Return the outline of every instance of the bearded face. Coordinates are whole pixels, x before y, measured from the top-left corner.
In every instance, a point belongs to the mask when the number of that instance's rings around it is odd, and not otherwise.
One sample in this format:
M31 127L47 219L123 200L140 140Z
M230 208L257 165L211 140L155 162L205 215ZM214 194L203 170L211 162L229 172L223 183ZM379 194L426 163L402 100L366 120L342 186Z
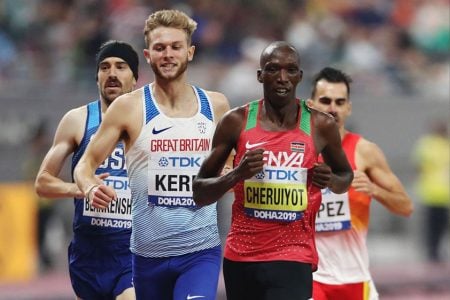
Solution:
M173 80L178 78L186 72L188 62L192 60L194 50L194 46L188 46L187 37L185 31L176 28L164 27L159 27L149 32L149 48L144 50L144 54L148 63L149 63L157 78L168 80Z
M97 75L97 82L100 93L101 98L105 101L107 105L111 104L115 99L121 95L132 91L136 83L134 76L132 71L128 65L123 59L116 57L107 57L100 63Z

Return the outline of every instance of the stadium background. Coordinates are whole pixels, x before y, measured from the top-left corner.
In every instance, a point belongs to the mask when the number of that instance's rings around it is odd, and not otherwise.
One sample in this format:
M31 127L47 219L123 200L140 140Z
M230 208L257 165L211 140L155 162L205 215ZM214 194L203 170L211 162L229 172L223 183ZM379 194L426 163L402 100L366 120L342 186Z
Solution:
M53 257L53 268L44 272L37 263L35 229L37 204L29 187L35 174L27 166L40 163L42 149L30 140L40 129L50 141L57 124L66 111L97 98L94 57L99 45L110 38L128 41L137 49L144 48L142 30L145 19L154 10L165 8L178 8L190 14L198 23L198 29L194 36L196 55L189 68L189 81L210 90L219 90L227 95L233 107L260 97L262 89L256 78L260 50L272 40L288 40L300 51L305 76L298 89L298 97L308 98L311 88L311 76L327 64L341 68L353 77L352 96L354 112L348 126L377 143L384 151L393 170L401 179L416 205L416 210L410 219L393 216L376 202L372 204L371 225L368 239L372 270L382 299L448 299L450 294L449 239L446 240L446 261L439 265L427 263L423 249L421 204L414 191L416 172L411 160L411 152L415 141L426 132L430 120L437 118L449 119L449 68L450 32L448 0L276 0L191 0L187 1L165 0L0 0L0 233L0 299L72 299L66 264L66 249L71 236L72 200L54 201L55 214L51 217L47 245ZM223 237L228 227L231 198L228 194L220 204L220 229ZM139 87L153 79L140 50L140 70ZM221 284L218 299L223 299L223 288ZM68 164L63 176L69 179Z

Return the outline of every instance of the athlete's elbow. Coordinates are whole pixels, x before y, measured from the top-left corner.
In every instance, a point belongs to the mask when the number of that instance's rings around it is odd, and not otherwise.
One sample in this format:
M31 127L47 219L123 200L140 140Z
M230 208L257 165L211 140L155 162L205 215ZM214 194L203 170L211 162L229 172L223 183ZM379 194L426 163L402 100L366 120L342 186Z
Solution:
M39 173L35 180L34 184L34 188L36 192L36 194L40 197L48 197L47 192L45 176Z
M400 205L400 206L392 208L391 211L395 214L404 217L410 217L414 211L414 207L412 202L410 200L408 203Z
M38 180L36 180L34 186L35 191L38 196L41 197L45 197L45 191L42 186Z
M353 172L349 172L343 176L337 177L332 177L332 180L330 181L329 188L333 193L340 194L347 192L351 185L351 183L353 179Z
M196 206L198 207L202 207L208 205L205 200L201 198L197 195L194 194L193 196L193 200Z
M207 205L205 197L202 197L203 194L201 190L201 184L198 180L194 180L193 185L193 201L195 202L196 206L201 207Z
M401 214L402 216L406 217L410 217L414 211L414 206L412 202L411 201L406 205L405 206Z
M198 177L194 180L193 185L193 199L196 205L200 207L206 206L215 203L218 199L217 197L213 197L211 191L205 184L204 180L203 180Z
M208 199L201 197L197 195L194 195L193 198L193 200L197 207L203 207L208 205L211 204L211 201L208 201Z

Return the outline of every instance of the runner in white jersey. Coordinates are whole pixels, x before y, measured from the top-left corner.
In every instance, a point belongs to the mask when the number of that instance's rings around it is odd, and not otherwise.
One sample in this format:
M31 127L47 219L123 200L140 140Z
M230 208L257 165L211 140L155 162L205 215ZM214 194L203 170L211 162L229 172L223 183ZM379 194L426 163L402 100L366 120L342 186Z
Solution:
M108 111L96 136L91 142L75 171L75 178L79 186L94 207L105 208L109 206L112 199L116 198L116 193L112 188L97 182L94 176L94 170L108 154L118 140L122 139L125 144L127 165L132 195L132 229L131 248L133 255L133 280L137 299L215 299L221 259L221 251L215 206L200 208L195 205L192 199L192 181L209 150L216 123L229 108L228 102L223 94L203 90L187 83L186 72L188 62L192 60L195 48L191 43L191 36L197 24L185 14L175 10L162 10L154 13L147 19L144 31L147 48L143 52L155 75L155 81L116 100Z
M214 118L210 102L205 92L199 88L193 87L198 101L198 110L192 117L184 118L172 118L166 115L160 110L152 92L153 85L148 85L143 88L142 104L145 116L141 133L126 155L131 179L131 187L134 197L133 207L134 223L134 231L132 235L131 246L133 253L147 257L159 257L176 256L215 247L220 244L217 227L215 206L198 209L192 199L192 181L210 148L211 137L215 128ZM153 225L148 227L148 220L152 220ZM147 159L140 159L145 155ZM173 217L175 212L177 217Z

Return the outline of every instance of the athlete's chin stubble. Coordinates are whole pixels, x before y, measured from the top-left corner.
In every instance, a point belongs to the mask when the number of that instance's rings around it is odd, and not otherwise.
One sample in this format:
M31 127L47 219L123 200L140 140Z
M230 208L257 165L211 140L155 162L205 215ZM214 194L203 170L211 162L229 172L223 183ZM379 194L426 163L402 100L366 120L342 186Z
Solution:
M188 62L187 60L180 64L180 65L178 69L174 75L169 75L163 74L155 64L151 64L151 67L156 76L167 80L174 80L180 77L187 69Z

